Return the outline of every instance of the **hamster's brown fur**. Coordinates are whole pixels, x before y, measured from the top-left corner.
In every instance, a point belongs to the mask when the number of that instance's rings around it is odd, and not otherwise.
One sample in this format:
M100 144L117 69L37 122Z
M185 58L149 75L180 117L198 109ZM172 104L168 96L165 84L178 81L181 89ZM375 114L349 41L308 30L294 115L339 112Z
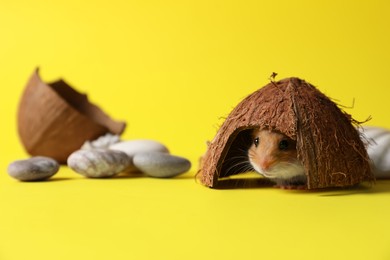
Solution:
M265 129L259 130L260 129L255 129L252 134L252 138L253 142L248 151L248 157L250 163L254 169L265 177L270 179L276 183L276 185L282 188L293 189L297 189L304 188L306 181L305 171L301 163L297 158L296 142L283 134L278 132Z

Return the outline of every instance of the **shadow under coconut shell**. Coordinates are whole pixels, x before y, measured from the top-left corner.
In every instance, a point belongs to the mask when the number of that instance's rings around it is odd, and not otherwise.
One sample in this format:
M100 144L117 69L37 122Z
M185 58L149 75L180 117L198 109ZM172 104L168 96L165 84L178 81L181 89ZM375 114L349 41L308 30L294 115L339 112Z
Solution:
M231 178L233 179L227 178L229 179L219 179L217 183L213 188L218 189L253 189L268 188L272 188L275 184L271 181L267 179L263 178Z
M345 196L359 194L373 194L390 193L390 180L377 180L374 184L366 183L361 183L353 186L345 187L339 187L307 190L303 189L283 189L276 187L273 182L265 178L229 178L225 179L220 179L217 183L213 188L218 189L260 189L269 188L278 189L287 192L291 194L317 194L320 196Z
M317 194L321 197L345 196L355 195L370 194L375 194L390 193L390 180L386 181L380 180L373 184L367 183L361 183L353 186L345 187L338 187L318 189L306 190L284 190L287 192L294 194Z
M368 183L363 183L353 186L349 188L329 189L323 191L329 192L327 194L323 194L320 196L342 196L360 194L377 194L390 193L390 180L377 180L376 182L372 184ZM323 190L319 190L320 192Z

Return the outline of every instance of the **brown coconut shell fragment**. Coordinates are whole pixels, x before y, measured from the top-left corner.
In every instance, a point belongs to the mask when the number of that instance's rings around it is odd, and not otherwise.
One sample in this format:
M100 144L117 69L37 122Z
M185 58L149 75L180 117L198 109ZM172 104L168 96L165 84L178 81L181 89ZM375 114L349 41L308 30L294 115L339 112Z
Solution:
M120 134L124 131L126 125L124 122L114 121L97 106L89 102L87 96L78 92L65 82L61 80L48 84L42 81L36 69L30 78L26 86L21 98L18 111L18 130L21 141L28 153L33 156L47 156L56 160L61 163L66 163L67 157L73 152L81 147L85 141L94 139L107 133Z
M221 183L221 178L230 175L241 173L238 167L235 171L230 162L235 155L235 151L249 148L251 140L250 133L252 129L257 128L279 131L297 142L298 158L304 166L307 179L306 189L313 189L335 187L342 187L354 185L364 181L374 181L374 176L371 170L367 153L359 134L355 127L357 123L350 115L343 111L331 100L312 85L298 78L287 78L276 82L272 82L247 97L235 107L223 123L202 159L198 177L204 185L211 187L218 187Z

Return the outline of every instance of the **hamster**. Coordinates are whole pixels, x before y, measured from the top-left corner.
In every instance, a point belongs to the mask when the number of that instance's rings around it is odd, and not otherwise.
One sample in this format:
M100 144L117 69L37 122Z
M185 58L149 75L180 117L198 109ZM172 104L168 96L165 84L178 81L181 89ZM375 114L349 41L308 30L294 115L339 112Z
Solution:
M303 166L297 157L296 142L283 134L278 132L265 129L261 130L255 128L252 133L252 143L248 150L248 158L250 163L254 170L277 184L275 186L286 189L304 189L306 184L306 178L305 171Z

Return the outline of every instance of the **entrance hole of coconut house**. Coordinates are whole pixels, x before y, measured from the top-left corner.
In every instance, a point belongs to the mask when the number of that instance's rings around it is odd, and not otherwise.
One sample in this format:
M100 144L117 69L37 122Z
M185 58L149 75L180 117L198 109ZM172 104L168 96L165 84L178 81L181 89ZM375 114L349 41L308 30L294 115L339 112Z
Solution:
M225 146L221 155L219 164L217 168L219 170L217 186L231 185L236 186L257 186L272 185L272 182L262 176L254 170L249 161L248 152L249 149L253 143L253 138L252 133L255 127L250 127L252 128L237 129L234 134L230 136Z

